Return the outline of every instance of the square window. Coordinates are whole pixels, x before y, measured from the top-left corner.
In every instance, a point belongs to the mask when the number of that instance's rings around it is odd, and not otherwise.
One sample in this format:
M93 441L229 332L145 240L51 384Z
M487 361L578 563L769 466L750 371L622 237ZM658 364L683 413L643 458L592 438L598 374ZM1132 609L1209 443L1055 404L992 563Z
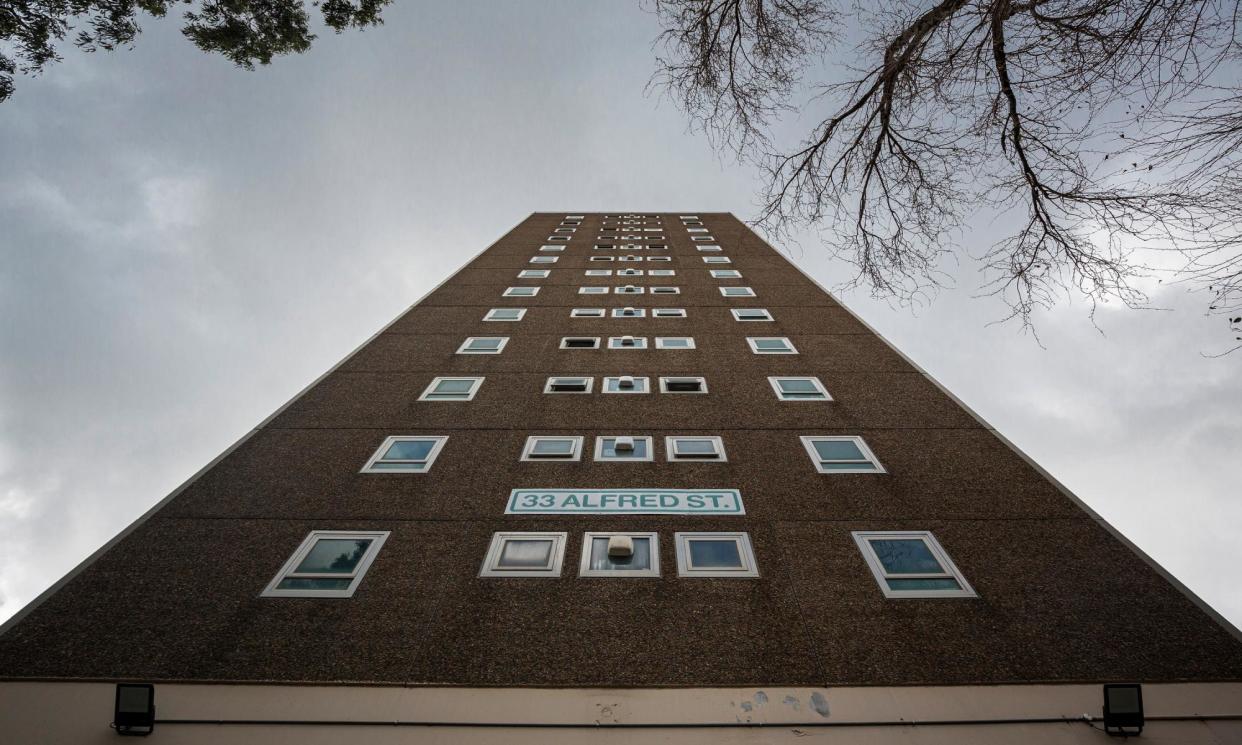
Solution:
M747 341L754 354L798 354L796 349L788 338L782 337L747 337Z
M630 285L626 285L622 286L618 286L614 289L616 294L643 294L645 290L645 287Z
M486 321L507 322L514 322L522 320L526 312L526 308L494 308L489 310L482 320Z
M861 437L857 436L801 436L801 440L817 469L821 473L887 473L883 467Z
M653 461L652 437L648 436L626 436L596 437L595 461Z
M559 258L555 256L535 256L530 259L528 263L543 264L553 264L557 262Z
M715 237L708 235L695 235L691 236L691 240L695 242L706 242L713 241Z
M519 287L510 287L505 290L503 294L504 297L529 297L537 295L540 289L539 287L517 286Z
M719 252L723 250L719 245L702 245L696 247L699 252Z
M736 321L743 322L755 322L772 321L774 320L770 313L766 309L756 308L746 308L744 309L732 309L731 312Z
M768 379L779 399L785 401L832 401L831 397L817 377L769 377Z
M575 308L571 310L571 317L577 318L582 317L596 317L601 318L605 316L605 309L601 308Z
M618 261L623 262L639 262L643 261L643 257L630 255L631 256L622 256L617 258Z
M669 436L665 438L666 456L669 461L727 461L722 439L718 436Z
M694 337L656 337L655 344L656 348L668 350L680 349L687 350L696 348Z
M583 436L529 436L521 456L521 461L553 460L576 461L580 460L583 442Z
M694 376L679 376L677 377L663 377L659 378L661 393L687 394L701 394L709 392L705 378Z
M468 337L457 350L456 354L500 354L508 343L508 337Z
M709 231L705 228L699 227L687 227L687 232L692 233L706 233Z
M593 245L593 250L614 250L616 247L616 245L611 243L598 243Z
M643 270L634 268L625 268L617 271L617 276L641 276L645 273Z
M539 252L563 252L566 247L562 245L544 245L539 248Z
M720 256L707 256L702 258L703 262L707 264L732 264L730 257Z
M660 308L651 310L653 317L660 318L683 318L687 317L687 313L685 309L677 308Z
M545 385L544 393L589 394L592 390L594 377L566 376L568 377L549 377Z
M731 287L721 287L719 288L722 295L726 297L755 297L756 294L752 288L748 287Z
M480 577L560 577L567 536L566 532L498 532L493 535L491 544L480 572Z
M518 278L525 278L540 279L549 277L550 273L550 270L528 270L519 271Z
M347 598L352 596L389 535L389 531L335 531L317 530L310 532L262 593L262 597L318 597Z
M655 532L631 532L621 533L585 532L579 573L579 577L660 577L658 537Z
M598 349L600 346L600 337L563 337L560 344L560 349Z
M562 234L567 233L572 233L576 232L576 228L570 227L559 227L554 229L554 233Z
M675 537L679 576L732 577L759 577L748 534L743 532L677 532Z
M625 376L603 377L602 393L639 394L649 393L649 378L645 377Z
M553 235L546 238L550 242L562 242L570 240L570 236L557 235Z
M435 377L419 397L419 401L469 401L473 399L485 379L481 377Z
M647 349L647 337L638 337L626 335L627 336L609 337L608 344L609 349Z
M605 286L581 286L579 290L579 294L609 294L609 288Z
M653 250L667 250L668 246L665 244L649 244L646 249ZM659 236L658 238L663 239L663 236ZM648 258L649 261L654 259Z
M668 256L648 256L645 261L652 262L671 262L672 258Z
M649 288L652 294L680 294L680 288L675 286L657 286Z
M593 256L589 258L589 261L596 262L611 262L615 260L613 256Z
M646 316L646 309L630 307L623 308L613 308L611 314L613 318L641 318Z
M584 271L585 276L612 276L612 270L602 269L589 269Z
M871 532L855 530L852 535L873 575L887 598L978 597L930 531Z
M723 270L715 269L717 270L709 270L712 278L720 279L731 278L742 278L740 271L731 269Z
M448 436L392 436L385 439L363 468L360 473L419 473L428 471L447 440Z
M666 269L654 269L648 271L649 276L662 276L660 277L669 276L676 276L676 270Z

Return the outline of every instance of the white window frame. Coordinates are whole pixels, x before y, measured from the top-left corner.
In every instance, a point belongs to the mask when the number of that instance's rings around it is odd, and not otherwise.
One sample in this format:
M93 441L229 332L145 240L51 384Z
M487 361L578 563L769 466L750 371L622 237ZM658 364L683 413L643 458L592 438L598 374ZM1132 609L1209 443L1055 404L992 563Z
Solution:
M744 277L739 270L733 269L710 269L709 272L710 276L715 279L740 279Z
M584 271L584 276L592 276L596 277L603 276L612 276L612 269L588 269Z
M770 312L765 308L739 308L730 310L736 322L772 322L774 319ZM745 318L741 316L746 313L764 313L764 318Z
M480 577L496 578L501 577L534 578L560 578L567 539L567 532L537 532L499 531L493 534L492 540L479 573ZM505 543L510 540L549 540L553 543L549 564L542 569L501 569L498 564Z
M817 472L830 475L841 474L884 474L888 472L861 436L815 435L817 436L799 436L801 441ZM870 469L859 468L825 469L818 453L814 447L815 441L850 441L854 442L866 460L876 467Z
M526 269L519 271L517 278L522 279L538 279L549 278L551 270L545 269Z
M701 258L705 264L732 264L731 258L726 256L706 256Z
M623 256L617 257L617 261L622 262L639 262L643 261L643 257L639 256L629 255L627 256Z
M669 295L672 294L680 294L680 287L676 286L654 286L650 288L651 294Z
M572 236L555 235L551 235L545 240L550 241L561 241L566 242L570 240Z
M665 350L691 350L696 349L696 343L694 337L675 336L673 337L655 337L655 348ZM685 346L669 346L669 341L674 340L686 340L689 344Z
M701 218L697 215L679 215L679 219L684 221L687 220L700 220Z
M722 296L731 298L736 297L755 297L757 296L753 288L746 286L726 286L718 288Z
M507 345L510 337L500 337L472 336L466 338L456 352L456 354L471 355L480 355L501 354ZM497 348L493 350L472 350L468 349L471 342L482 339L498 339L500 342Z
M559 349L571 349L575 350L582 349L600 349L600 337L570 336L562 337ZM594 346L568 346L568 341L572 339L574 340L587 339L594 341Z
M609 288L606 286L580 286L578 294L584 295L601 294L609 294Z
M852 531L851 534L881 590L887 598L977 598L978 595L932 533L928 531ZM939 573L905 574L888 574L870 542L876 540L921 540L941 566L943 571ZM959 584L959 589L929 590L894 590L888 584L887 579L952 579Z
M598 462L654 462L654 442L652 436L630 435L603 435L595 437L594 460ZM646 442L646 457L641 458L633 457L603 456L604 442L609 439L615 440L620 437L630 437L637 441L641 440Z
M829 402L833 399L820 379L815 376L769 376L768 380L779 400L793 402ZM780 388L780 380L795 380L810 381L823 398L816 398L788 397Z
M798 350L788 337L747 337L747 342L752 352L757 355L794 355L799 354ZM761 350L758 346L759 341L782 340L787 348L782 350Z
M347 531L313 530L303 540L263 591L260 597L290 597L345 598L352 597L390 534L390 531ZM297 574L296 569L319 541L325 539L354 540L365 537L371 541L365 553L351 573L315 573ZM351 580L347 588L338 590L292 589L276 589L284 579L311 579L322 578Z
M643 376L604 376L601 380L601 385L600 392L604 394L620 394L625 395L642 394L646 394L650 393L650 381L649 377ZM618 381L623 377L632 377L635 383L635 387L630 390L610 390L608 382L612 380Z
M570 220L584 220L586 215L566 215L563 219Z
M634 578L641 577L660 577L659 547L658 532L614 531L603 532L597 531L589 531L584 533L578 577ZM599 538L610 538L614 536L623 536L633 538L643 538L649 540L651 564L650 568L637 570L597 570L591 569L591 550L594 539Z
M508 287L502 294L503 297L532 297L537 296L541 288L538 286L516 286L512 287Z
M679 577L727 577L752 578L760 576L748 533L739 531L729 531L727 532L675 532L675 543ZM692 566L689 543L697 539L714 540L733 539L738 547L738 555L744 565L737 569L703 568L699 569Z
M553 231L555 233L572 233L576 232L576 228L570 227L561 227L557 226Z
M370 457L359 473L378 474L421 474L429 472L448 439L448 436L428 435L399 435L387 437ZM419 469L411 468L375 468L376 464L382 462L382 457L397 441L414 441L417 440L431 440L435 441L428 455L421 461L409 461L413 463L421 463L423 467ZM404 461L389 461L400 463Z
M523 319L527 311L525 308L491 308L482 320L489 322L517 322ZM494 316L499 313L509 313L514 311L518 314L515 318L499 318Z
M655 277L665 277L676 276L676 270L670 269L647 269L648 276Z
M611 311L611 318L645 318L648 310L644 308L636 308L628 306L621 308L613 308ZM628 313L625 311L633 311L633 313Z
M704 227L686 227L687 232L692 233L708 233L709 231Z
M592 393L594 384L594 376L564 375L562 376L550 376L547 378L543 392L546 394L559 395L582 395ZM582 380L586 381L586 385L585 390L579 391L564 391L552 390L557 380Z
M648 256L645 261L652 262L671 262L672 258L669 256Z
M527 462L577 462L581 460L584 440L583 436L534 435L528 437L520 457L520 461ZM538 443L545 440L567 441L572 443L571 455L567 457L538 457L533 455L533 451Z
M702 245L696 247L699 252L719 252L724 251L722 247L718 245Z
M644 336L632 336L634 343L633 345L624 345L623 340L627 337L623 336L608 337L607 349L626 350L643 350L648 349L648 338Z
M645 293L646 289L645 287L636 285L620 285L615 287L614 292L616 294L640 295Z
M542 245L538 250L541 252L561 252L565 251L566 247L562 245Z
M699 376L663 376L659 378L659 389L662 394L681 395L701 395L708 393L708 385L705 377ZM694 391L669 390L669 384L676 381L687 381L692 380L698 381L701 385L700 390Z
M644 276L644 270L633 268L616 269L616 276L620 277L625 276Z
M573 318L601 318L605 317L606 310L603 308L572 308L570 316Z
M665 447L666 461L671 462L728 462L727 454L721 436L691 435L670 435L665 437ZM709 440L715 445L715 457L702 457L680 456L676 452L678 440Z
M700 242L713 241L716 239L710 235L696 235L690 237L691 241L696 242Z
M652 314L653 318L687 318L687 311L683 308L652 308Z
M460 402L473 400L484 381L485 377L467 376L442 376L435 377L419 396L418 401L437 401ZM471 381L472 385L466 394L453 394L465 397L434 396L434 389L444 381L456 381L454 380Z
M530 259L528 263L541 264L556 264L560 257L552 256L535 256Z
M615 257L609 256L593 256L589 257L588 261L593 262L611 262L615 261Z

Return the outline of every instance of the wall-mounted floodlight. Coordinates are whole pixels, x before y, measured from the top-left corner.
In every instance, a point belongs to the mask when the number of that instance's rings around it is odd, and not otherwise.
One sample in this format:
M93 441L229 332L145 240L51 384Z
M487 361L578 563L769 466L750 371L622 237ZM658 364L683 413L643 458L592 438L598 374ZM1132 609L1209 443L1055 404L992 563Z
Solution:
M1103 710L1104 729L1109 735L1128 736L1141 734L1144 724L1144 713L1141 689L1140 684L1106 684L1103 688L1104 697Z
M154 686L150 684L133 684L119 683L116 687L113 727L119 735L138 736L147 736L153 731L155 714L154 697Z

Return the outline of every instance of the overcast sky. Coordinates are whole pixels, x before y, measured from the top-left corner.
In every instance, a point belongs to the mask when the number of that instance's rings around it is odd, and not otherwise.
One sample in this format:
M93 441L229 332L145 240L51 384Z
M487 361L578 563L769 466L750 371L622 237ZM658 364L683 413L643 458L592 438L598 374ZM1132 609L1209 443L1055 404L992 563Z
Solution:
M719 159L672 105L643 93L652 68L656 19L628 2L427 3L404 0L387 9L382 29L321 38L311 52L248 74L194 49L171 22L147 22L134 51L88 56L71 52L40 79L19 78L17 96L0 106L0 620L6 619L460 265L533 211L717 210L752 216L758 174ZM966 264L957 288L916 314L849 292L845 302L1236 625L1242 622L1242 587L1235 570L1242 501L1240 355L1215 361L1200 355L1220 348L1222 323L1201 316L1205 299L1158 288L1155 300L1169 311L1103 310L1095 330L1079 304L1040 317L1041 347L1013 326L986 326L1005 309L971 297L977 281ZM828 287L849 277L806 239L791 258ZM982 220L961 238L965 250L981 250L997 235L993 225Z

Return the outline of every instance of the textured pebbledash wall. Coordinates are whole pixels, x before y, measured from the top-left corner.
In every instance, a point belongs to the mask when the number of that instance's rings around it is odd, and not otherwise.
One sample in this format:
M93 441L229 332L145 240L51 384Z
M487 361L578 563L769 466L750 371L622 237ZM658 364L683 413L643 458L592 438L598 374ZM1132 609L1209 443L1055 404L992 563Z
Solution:
M1242 645L730 214L700 214L742 280L713 279L675 213L662 215L672 263L588 263L602 215L589 215L554 265L528 263L564 215L540 213L526 219L0 637L0 678L286 681L558 686L888 685L1035 682L1242 680ZM740 488L746 516L505 516L510 488ZM859 529L931 530L979 594L977 599L885 599L849 535ZM260 592L311 529L379 529L393 533L351 599L260 598ZM656 580L576 577L584 530L659 530L663 576ZM560 579L478 578L480 565L495 530L563 530L570 534ZM749 531L761 575L758 579L677 578L673 533L685 530ZM530 434L587 435L644 434L658 438L652 463L518 462ZM542 393L548 375L703 375L708 395L603 395L552 395ZM812 434L863 435L888 474L817 474L797 437ZM358 473L386 435L448 434L449 443L426 475ZM561 336L694 336L697 350L559 350ZM722 435L729 463L669 463L662 458L664 434ZM766 378L778 374L819 376L835 399L831 403L779 402ZM452 374L487 376L472 403L416 401L433 377ZM570 319L570 307L686 307L684 319ZM579 295L578 286L598 284L677 285L676 296ZM745 336L790 336L800 355L756 356L746 346ZM511 337L502 355L453 354L468 335ZM585 268L675 269L676 277L584 277ZM767 307L775 323L737 323L729 308ZM521 323L481 322L493 307L528 307ZM722 298L721 285L750 285L757 298ZM542 287L534 298L501 298L514 284ZM551 268L548 279L517 280L526 268Z

